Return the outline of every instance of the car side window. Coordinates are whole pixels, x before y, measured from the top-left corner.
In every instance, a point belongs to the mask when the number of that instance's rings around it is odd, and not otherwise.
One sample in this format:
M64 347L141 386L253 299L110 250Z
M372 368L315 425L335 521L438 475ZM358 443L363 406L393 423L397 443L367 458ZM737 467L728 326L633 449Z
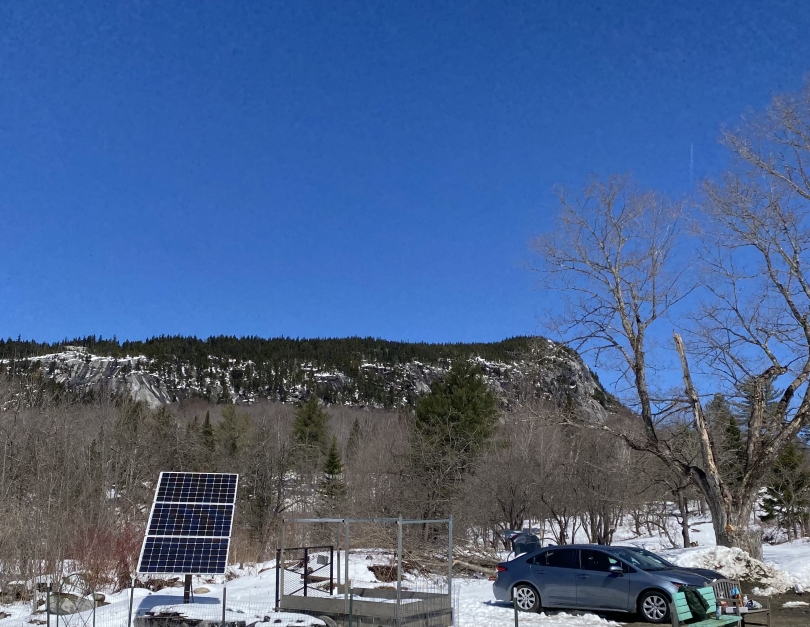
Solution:
M532 565L539 565L546 566L546 553L541 553L539 554L527 559L525 563Z
M635 568L626 563L622 562L620 562L621 565L624 573L629 574L636 573L637 571Z
M546 566L550 567L565 568L579 568L578 557L578 549L556 549L554 550L548 551L544 554L546 557Z
M618 559L614 558L603 552L597 550L583 549L581 552L581 569L602 572L609 572L611 565L621 565Z

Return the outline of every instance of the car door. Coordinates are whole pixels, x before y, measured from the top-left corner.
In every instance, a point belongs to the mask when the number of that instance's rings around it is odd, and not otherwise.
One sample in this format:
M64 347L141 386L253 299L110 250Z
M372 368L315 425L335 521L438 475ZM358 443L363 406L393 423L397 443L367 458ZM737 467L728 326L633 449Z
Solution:
M542 605L546 607L572 608L576 606L576 581L575 576L578 572L579 562L578 549L555 547L535 556L530 567L538 588Z
M582 608L624 610L630 609L629 592L629 578L623 573L615 573L610 571L610 566L617 566L624 567L622 563L616 558L603 551L594 549L580 549L580 567L575 576L577 587L577 606Z

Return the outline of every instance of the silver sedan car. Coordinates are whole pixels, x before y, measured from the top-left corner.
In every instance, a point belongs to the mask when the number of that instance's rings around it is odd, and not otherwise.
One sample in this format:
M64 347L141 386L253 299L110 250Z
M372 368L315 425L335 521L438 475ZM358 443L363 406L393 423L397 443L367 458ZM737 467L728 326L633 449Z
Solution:
M715 579L724 578L721 574L711 570L681 568L648 551L632 547L593 545L569 545L548 547L524 554L497 566L497 577L492 587L497 600L507 602L515 601L521 611L538 611L542 608L576 609L598 611L616 611L637 613L650 623L664 623L670 620L669 604L674 594L683 585L705 586Z

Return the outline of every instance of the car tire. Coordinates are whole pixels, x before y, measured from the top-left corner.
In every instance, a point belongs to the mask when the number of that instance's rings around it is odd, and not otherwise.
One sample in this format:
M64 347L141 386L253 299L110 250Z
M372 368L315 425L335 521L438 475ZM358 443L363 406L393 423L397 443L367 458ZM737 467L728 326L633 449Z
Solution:
M541 606L539 593L533 586L526 584L517 584L513 590L513 603L516 604L519 611L530 612L538 612Z
M665 594L659 591L651 590L642 594L639 599L638 606L639 615L647 622L657 624L666 623L670 622L670 606L669 601Z

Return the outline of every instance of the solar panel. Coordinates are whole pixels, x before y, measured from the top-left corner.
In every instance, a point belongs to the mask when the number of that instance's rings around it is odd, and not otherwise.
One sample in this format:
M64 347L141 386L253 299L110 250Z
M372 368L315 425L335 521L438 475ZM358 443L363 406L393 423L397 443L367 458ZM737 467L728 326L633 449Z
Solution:
M209 574L225 573L227 561L229 538L187 538L147 537L145 542L139 570L140 573Z
M233 505L164 503L155 503L153 509L147 534L157 536L190 536L223 537L229 536L233 514Z
M163 472L160 476L138 567L138 573L189 574L224 574L226 569L238 479L237 474Z
M161 474L155 501L160 502L193 503L235 503L238 474L165 472Z

